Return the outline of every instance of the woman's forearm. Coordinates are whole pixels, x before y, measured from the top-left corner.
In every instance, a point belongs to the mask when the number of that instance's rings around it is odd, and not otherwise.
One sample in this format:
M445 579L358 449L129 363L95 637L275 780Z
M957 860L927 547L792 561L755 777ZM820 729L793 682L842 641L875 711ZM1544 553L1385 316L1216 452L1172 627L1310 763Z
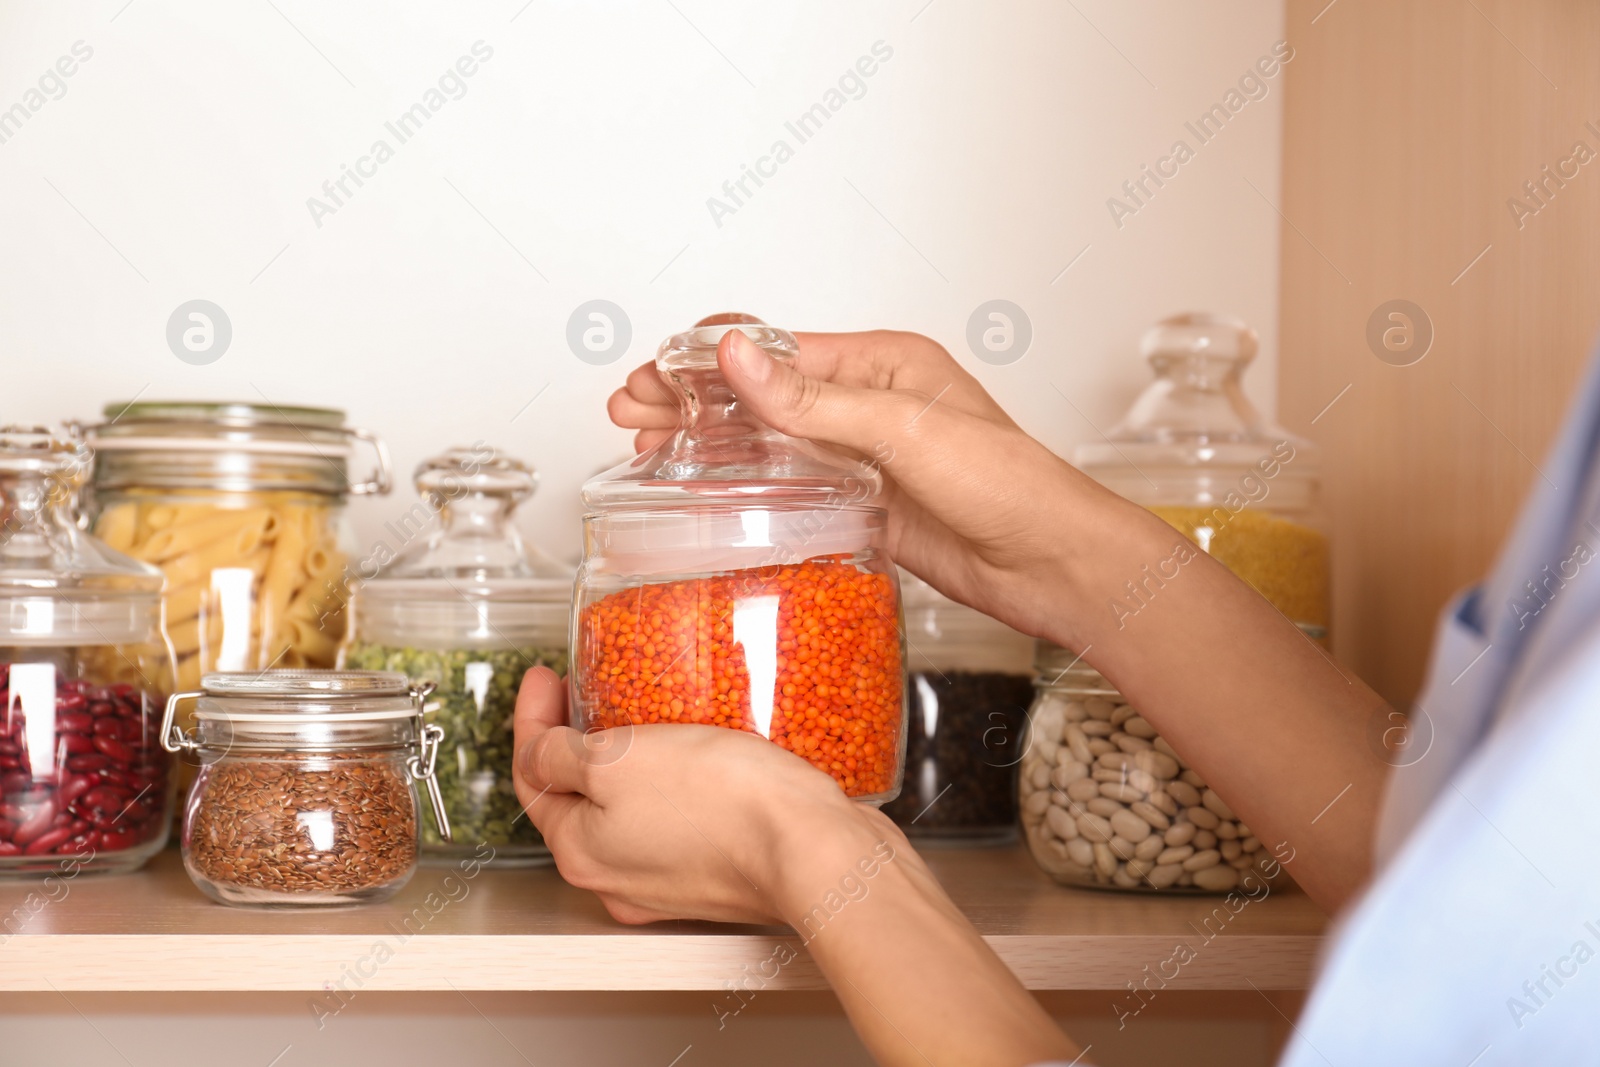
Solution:
M1078 1052L961 914L899 831L880 815L857 810L824 832L804 833L787 849L777 900L784 919L794 927L834 989L853 1024L877 1062L896 1066L961 1065L965 1067L1013 1067L1075 1057Z
M1339 666L1275 608L1162 520L1071 473L1071 521L1075 544L1063 566L1062 596L1072 605L1052 639L1080 651L1228 802L1265 845L1282 855L1293 852L1287 868L1308 893L1330 910L1342 905L1367 877L1386 764L1369 740L1374 723L1386 723L1387 705L1359 679ZM1143 605L1135 615L1119 609L1129 581L1141 586ZM1157 563L1180 558L1176 576L1160 580Z

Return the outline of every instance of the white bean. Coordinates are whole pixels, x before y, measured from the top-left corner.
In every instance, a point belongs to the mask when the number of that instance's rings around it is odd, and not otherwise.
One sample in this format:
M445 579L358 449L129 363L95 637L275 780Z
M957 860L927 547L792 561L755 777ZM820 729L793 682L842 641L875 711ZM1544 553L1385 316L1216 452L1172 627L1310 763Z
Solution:
M1213 848L1219 842L1214 833L1208 830L1198 830L1192 840L1192 842L1196 848L1201 850Z
M1164 833L1163 840L1170 846L1180 846L1188 844L1196 836L1197 828L1191 823L1184 822L1175 824Z
M1168 780L1176 778L1180 772L1179 764L1173 758L1153 749L1138 753L1134 762L1135 766L1159 779Z
M1091 779L1083 778L1070 783L1066 788L1065 793L1072 799L1078 801L1085 801L1099 795L1099 783Z
M1136 857L1140 859L1153 859L1165 850L1165 844L1159 835L1152 834L1136 845L1135 852Z
M1232 820L1238 818L1231 809L1214 790L1206 789L1202 796L1202 802L1204 806L1215 814L1221 819Z
M1150 825L1134 813L1125 809L1121 809L1108 817L1111 826L1117 835L1135 844L1150 836L1152 831Z
M1113 836L1108 845L1114 855L1123 860L1135 858L1135 845L1119 836Z
M1239 836L1239 832L1235 823L1230 821L1221 821L1215 831L1219 839L1226 841L1236 840Z
M1186 808L1200 806L1201 802L1201 794L1194 787L1183 781L1168 781L1164 788L1177 802Z
M1194 885L1212 892L1220 892L1233 889L1238 884L1238 872L1230 866L1216 865L1206 868L1193 871Z
M1170 818L1176 817L1179 811L1179 803L1164 789L1151 792L1147 801Z
M1157 737L1153 739L1153 747L1178 761L1178 755L1169 743L1163 738Z
M1242 855L1242 847L1237 840L1225 840L1220 844L1219 848L1222 855L1225 860L1231 861L1238 858Z
M1102 796L1124 803L1131 803L1141 799L1146 795L1143 791L1130 784L1116 783L1100 783L1099 790Z
M1129 719L1136 717L1136 713L1131 706L1124 704L1116 707L1113 712L1110 719L1112 726L1122 728Z
M1136 889L1142 884L1141 880L1128 872L1125 865L1112 874L1112 884L1123 889Z
M1046 812L1046 823L1056 836L1064 840L1070 840L1080 835L1075 821L1062 808L1052 807Z
M1024 814L1041 817L1049 806L1050 794L1043 792L1034 792L1023 801L1022 807Z
M1157 737L1157 731L1145 720L1136 714L1131 716L1120 724L1125 731L1133 736L1151 740L1153 744Z
M1199 774L1192 769L1186 769L1181 772L1179 777L1185 782L1193 786L1197 789L1202 789L1206 788L1204 781Z
M1166 830L1171 824L1170 819L1152 804L1148 801L1135 801L1129 805L1131 810L1153 828L1157 830Z
M1091 696L1084 701L1084 707L1091 720L1109 721L1116 707L1112 702L1101 696Z
M1139 753L1152 751L1150 741L1124 733L1119 733L1112 736L1113 743L1125 753Z
M1057 743L1061 741L1065 718L1063 705L1047 698L1033 714L1033 728L1037 731L1042 739Z
M1196 850L1191 846L1185 845L1183 846L1165 848L1157 857L1157 863L1162 864L1180 864L1194 854Z
M1109 877L1117 868L1118 862L1107 843L1097 843L1092 846L1094 857L1094 869L1104 877Z
M1113 834L1110 824L1105 818L1091 813L1086 812L1078 817L1078 828L1082 835L1094 842L1104 842L1109 841Z
M1197 852L1181 863L1186 871L1193 872L1217 865L1222 859L1220 852L1214 849L1208 849L1201 852Z
M1108 752L1116 751L1115 747L1108 739L1100 737L1093 737L1088 740L1087 745L1090 752L1095 756Z
M1097 796L1086 801L1084 805L1088 811L1111 820L1117 813L1126 813L1127 809L1121 803L1103 796Z
M1203 807L1190 807L1185 810L1185 816L1196 825L1205 830L1214 830L1220 823L1218 816L1208 809Z
M1034 741L1034 751L1043 762L1050 763L1055 762L1057 754L1061 747L1059 743L1040 736Z
M1081 836L1067 841L1065 845L1069 858L1080 867L1087 868L1091 867L1095 859L1091 844Z
M1182 867L1177 864L1168 864L1155 866L1148 875L1148 881L1154 888L1164 889L1172 887L1184 873Z
M1036 789L1046 789L1050 782L1050 769L1041 763L1035 765L1031 770L1029 776L1032 786Z
M1126 862L1123 869L1129 876L1137 880L1143 880L1153 868L1153 864L1146 859L1136 857Z
M1107 738L1115 731L1109 722L1091 718L1076 726L1084 735L1090 737Z

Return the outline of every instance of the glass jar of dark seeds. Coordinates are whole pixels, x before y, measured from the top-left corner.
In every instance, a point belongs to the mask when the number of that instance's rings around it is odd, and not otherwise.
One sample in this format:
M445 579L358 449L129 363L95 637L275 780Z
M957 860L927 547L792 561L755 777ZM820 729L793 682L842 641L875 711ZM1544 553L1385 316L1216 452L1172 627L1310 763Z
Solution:
M186 806L181 831L182 858L188 875L207 896L224 904L281 907L342 905L382 900L396 893L414 874L419 853L419 807L416 784L423 784L447 836L448 826L434 773L441 728L423 723L423 704L429 687L413 687L400 672L296 670L206 674L200 690L171 697L161 735L164 748L195 757L201 766ZM196 698L194 731L186 734L173 723L178 703Z
M918 844L1001 845L1016 840L1018 823L1017 780L1027 709L1032 698L1031 675L1032 641L988 616L942 596L930 586L904 571L900 572L907 642L908 739L904 783L900 796L882 808Z

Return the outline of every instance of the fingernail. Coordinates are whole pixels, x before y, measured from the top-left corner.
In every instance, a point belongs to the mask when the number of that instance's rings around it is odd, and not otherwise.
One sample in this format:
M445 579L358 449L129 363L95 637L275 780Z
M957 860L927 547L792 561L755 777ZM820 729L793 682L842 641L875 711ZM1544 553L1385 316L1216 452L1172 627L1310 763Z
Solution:
M516 755L515 764L518 772L525 781L532 781L534 742L527 742L522 745Z
M731 339L729 347L729 355L741 373L756 383L763 382L771 375L771 360L741 330L731 330L727 336Z

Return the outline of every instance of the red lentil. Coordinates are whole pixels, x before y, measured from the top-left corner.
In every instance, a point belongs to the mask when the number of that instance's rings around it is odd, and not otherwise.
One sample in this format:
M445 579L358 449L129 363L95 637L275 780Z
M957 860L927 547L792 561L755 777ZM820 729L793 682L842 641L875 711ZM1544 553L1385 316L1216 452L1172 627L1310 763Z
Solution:
M594 728L653 723L697 723L755 732L746 648L735 636L734 609L755 598L777 596L777 655L769 739L831 775L850 797L887 793L895 786L900 754L903 679L897 605L892 579L885 574L866 572L831 555L789 565L739 571L726 575L643 585L613 593L587 606L581 613L578 651L579 697Z

